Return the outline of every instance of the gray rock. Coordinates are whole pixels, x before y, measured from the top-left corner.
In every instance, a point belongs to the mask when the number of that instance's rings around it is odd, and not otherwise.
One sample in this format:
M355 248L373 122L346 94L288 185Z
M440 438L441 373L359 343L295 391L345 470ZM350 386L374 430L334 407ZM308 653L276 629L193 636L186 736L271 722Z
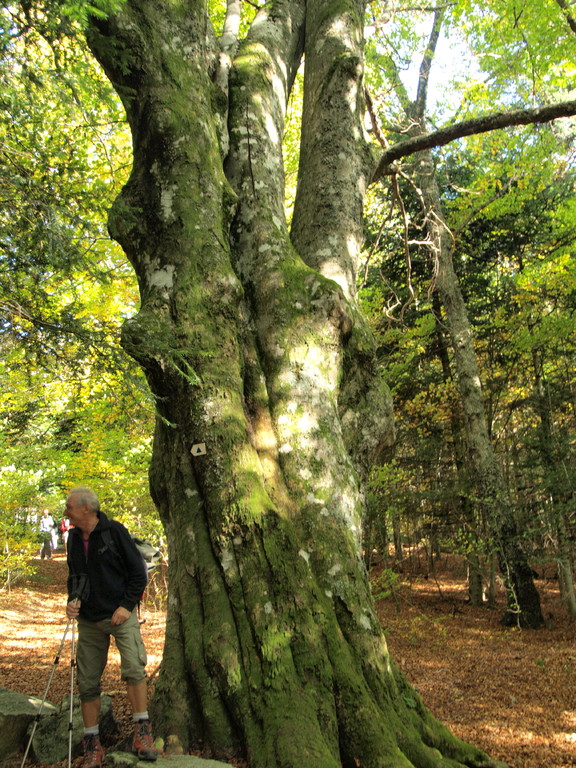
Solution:
M188 755L171 755L167 757L160 756L156 762L151 762L139 761L135 755L123 752L112 752L106 754L106 763L108 767L117 768L160 768L230 768L230 764L208 759L203 759L196 756Z
M43 764L52 764L66 759L68 755L69 741L70 701L69 697L65 697L56 712L49 717L42 719L37 726L32 742L32 751L37 761ZM102 695L101 700L101 707L99 723L101 740L105 740L117 727L112 712L112 698L108 695ZM72 717L73 728L72 733L72 757L78 756L82 751L83 725L79 699L75 696Z
M40 717L39 724L47 717L58 711L56 706L46 700L41 708L42 699L35 696L29 696L11 691L0 687L0 760L17 751L27 743L26 733L40 711Z

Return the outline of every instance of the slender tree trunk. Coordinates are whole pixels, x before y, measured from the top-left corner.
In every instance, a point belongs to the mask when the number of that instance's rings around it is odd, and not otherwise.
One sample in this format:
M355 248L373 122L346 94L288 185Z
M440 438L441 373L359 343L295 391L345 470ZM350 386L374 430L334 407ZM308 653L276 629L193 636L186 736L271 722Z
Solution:
M483 604L483 580L481 562L481 552L486 549L481 544L482 538L480 532L485 529L485 521L481 519L481 511L473 504L471 491L473 486L468 472L470 463L466 461L465 448L465 440L463 436L462 419L459 409L451 409L450 420L454 449L454 461L461 491L460 496L460 506L466 534L465 540L469 597L471 604L479 606ZM447 383L453 380L445 333L441 320L442 313L438 292L434 292L432 298L434 310L437 319L436 338L435 348L442 367L443 379ZM484 551L484 555L489 554Z
M553 432L552 423L548 401L546 394L546 384L543 374L543 362L539 353L534 349L532 356L534 375L534 391L535 409L540 421L539 453L544 468L551 510L548 516L551 530L552 538L556 543L556 556L562 597L571 615L576 615L576 596L572 564L572 548L567 529L562 502L555 481L558 469L553 442Z
M570 559L563 557L557 559L562 598L567 607L569 612L572 616L576 615L576 593L574 587L574 574Z
M400 517L397 513L394 513L392 517L393 542L394 544L394 555L396 560L401 563L403 556L403 541Z
M373 458L393 437L390 398L376 363L375 344L355 305L355 261L362 233L362 198L370 161L362 135L362 3L334 7L321 0L266 3L259 11L247 37L231 59L234 46L217 47L203 3L179 0L128 0L117 17L93 23L89 42L125 104L133 136L134 162L131 177L110 215L110 230L126 251L139 278L142 302L139 314L125 325L123 342L145 371L156 400L158 415L149 480L169 541L169 592L165 651L153 702L156 729L217 757L246 756L252 768L410 768L498 765L479 751L459 741L433 719L391 661L373 605L361 551L362 480ZM306 62L301 171L292 242L285 223L282 140L287 99L304 49Z
M433 180L426 172L432 169L431 156L422 161L419 177L424 195L431 203L432 229L437 231L436 235L438 266L437 286L445 311L455 357L458 382L465 417L466 439L483 515L495 539L494 543L508 591L508 611L503 620L507 623L516 623L527 628L538 628L543 622L538 593L534 586L531 568L523 551L513 512L490 438L485 416L479 372L476 361L471 331L464 302L452 264L450 236L443 223L439 201Z
M452 261L453 244L452 236L446 224L431 151L426 149L415 156L415 172L425 206L430 247L437 270L436 285L444 310L444 316L454 355L454 363L464 418L464 426L471 470L481 515L487 520L506 585L508 597L508 609L502 621L506 624L516 623L525 628L537 628L543 623L539 596L533 581L531 568L524 553L502 474L491 442L485 414L480 375L475 354L473 338L466 307ZM428 46L422 61L418 91L415 102L409 102L405 93L400 96L410 123L410 136L424 135L428 83L430 70L440 33L444 11L440 9L436 12Z
M490 556L489 563L489 576L488 587L486 595L486 601L489 608L496 608L496 589L497 567L497 557L495 553Z
M483 604L483 580L480 559L477 553L471 553L467 555L468 579L468 588L470 603L473 605L478 606Z

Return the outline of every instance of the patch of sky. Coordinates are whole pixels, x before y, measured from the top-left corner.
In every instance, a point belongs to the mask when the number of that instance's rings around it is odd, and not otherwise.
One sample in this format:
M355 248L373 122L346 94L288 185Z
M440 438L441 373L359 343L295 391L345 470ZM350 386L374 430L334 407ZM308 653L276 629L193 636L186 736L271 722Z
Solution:
M427 114L445 122L457 114L461 106L463 90L461 84L471 85L481 83L484 78L477 58L471 50L464 36L453 28L441 32L436 48L428 81ZM375 25L366 25L365 30L366 40L374 43L378 53L392 56L407 96L412 101L416 99L420 74L420 68L429 38L431 26L431 15L414 22L411 38L406 41L394 30L383 35Z

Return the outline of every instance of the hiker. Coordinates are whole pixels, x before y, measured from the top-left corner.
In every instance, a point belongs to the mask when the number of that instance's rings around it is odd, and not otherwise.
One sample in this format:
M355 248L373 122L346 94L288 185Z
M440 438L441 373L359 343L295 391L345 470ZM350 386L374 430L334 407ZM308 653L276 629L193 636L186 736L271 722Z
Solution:
M52 552L54 553L57 551L59 542L58 543L58 539L59 531L57 522L53 520L52 529L50 533L51 537Z
M67 546L69 531L71 526L70 521L66 516L60 522L59 528L62 538L64 549L66 556L68 552Z
M40 555L41 559L48 558L46 559L51 559L53 548L53 544L52 535L54 527L54 521L47 508L42 511L42 517L40 521L39 528L41 536L41 540Z
M147 576L145 564L126 528L118 522L110 519L102 512L96 495L90 488L78 487L71 490L66 501L65 513L73 527L69 530L67 559L69 568L67 618L78 619L77 665L78 683L84 727L84 768L97 768L101 766L104 753L99 739L100 683L107 661L110 636L114 636L121 659L121 677L126 682L128 698L133 712L134 732L131 747L141 760L156 761L157 754L153 742L152 731L147 709L146 654L135 609L146 586Z

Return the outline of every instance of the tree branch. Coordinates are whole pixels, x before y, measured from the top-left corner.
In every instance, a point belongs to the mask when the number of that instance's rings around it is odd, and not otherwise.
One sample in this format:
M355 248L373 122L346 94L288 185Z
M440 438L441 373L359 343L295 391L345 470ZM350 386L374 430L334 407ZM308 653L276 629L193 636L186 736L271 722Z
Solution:
M570 13L570 8L566 0L556 0L557 5L563 10L566 20L572 31L576 34L576 19Z
M497 113L460 122L431 133L400 141L385 151L381 157L372 179L372 184L384 176L394 172L392 165L396 161L417 152L445 145L455 140L463 137L505 128L517 125L525 125L549 122L559 118L572 116L576 114L576 99L533 109L523 109Z
M444 12L444 9L437 9L434 14L434 19L427 46L420 66L417 92L417 96L414 104L415 118L418 122L423 122L424 117L426 110L430 73L437 46L442 28Z

